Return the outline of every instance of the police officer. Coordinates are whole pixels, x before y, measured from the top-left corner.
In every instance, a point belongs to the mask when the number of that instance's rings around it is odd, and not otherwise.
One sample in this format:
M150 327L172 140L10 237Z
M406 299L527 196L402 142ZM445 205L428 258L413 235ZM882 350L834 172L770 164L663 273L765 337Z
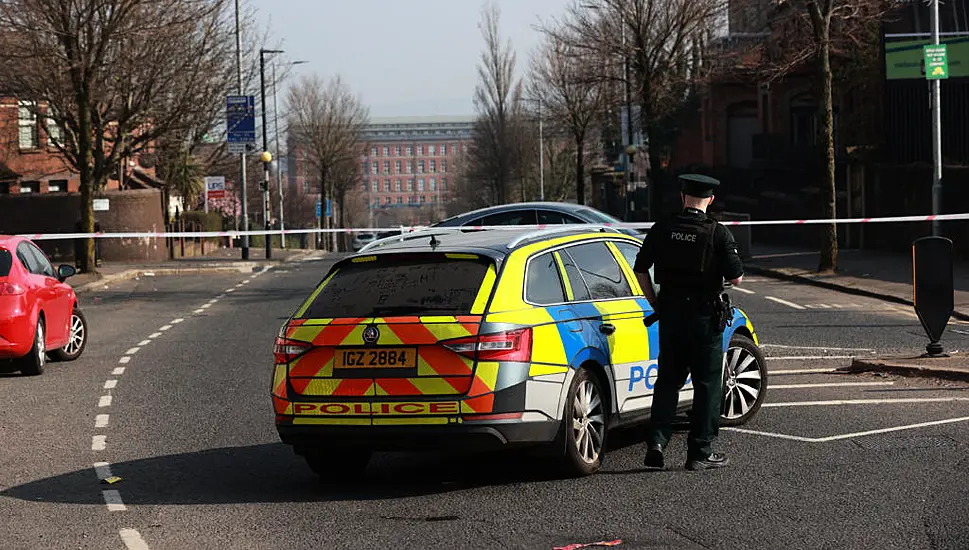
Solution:
M728 229L706 214L720 181L704 175L681 174L683 211L658 222L648 231L633 268L645 295L659 318L659 339L658 376L655 384L647 440L648 447L644 462L647 468L665 468L663 452L672 436L672 426L680 391L691 374L694 392L686 467L690 470L718 468L728 465L726 454L712 450L718 433L722 394L723 332L727 314L721 300L724 279L737 286L743 278L743 267L734 237ZM660 296L655 295L648 270L652 265Z

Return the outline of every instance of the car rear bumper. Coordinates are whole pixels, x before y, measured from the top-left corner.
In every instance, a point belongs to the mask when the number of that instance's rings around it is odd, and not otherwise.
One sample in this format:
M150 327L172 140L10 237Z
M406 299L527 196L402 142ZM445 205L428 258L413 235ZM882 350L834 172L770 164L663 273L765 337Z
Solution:
M382 425L357 425L351 426L329 425L296 425L285 422L277 422L276 429L283 443L299 448L324 446L332 449L363 448L379 451L456 450L488 450L546 444L555 441L560 425L557 421L522 422L517 421L471 422L439 425L418 425L404 426Z
M0 359L10 359L22 357L29 353L33 343L33 332L29 317L24 314L0 319Z

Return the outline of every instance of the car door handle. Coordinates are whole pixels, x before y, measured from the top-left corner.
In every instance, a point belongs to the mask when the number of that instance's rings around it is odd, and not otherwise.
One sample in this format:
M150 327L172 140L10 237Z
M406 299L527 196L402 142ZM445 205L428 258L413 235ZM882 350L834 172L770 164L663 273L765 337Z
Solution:
M602 323L599 328L600 332L609 335L613 334L616 330L615 324L607 323Z

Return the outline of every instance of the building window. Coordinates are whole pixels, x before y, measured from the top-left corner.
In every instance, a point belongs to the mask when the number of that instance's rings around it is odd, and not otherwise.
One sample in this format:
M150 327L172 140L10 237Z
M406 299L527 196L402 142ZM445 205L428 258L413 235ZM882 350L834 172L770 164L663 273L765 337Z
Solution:
M374 179L371 183L371 191L375 193L379 191L379 181Z
M394 190L397 192L401 192L402 190L402 180L398 178L395 182Z
M409 197L408 198L408 204L411 205L416 204L416 197L412 196L411 196Z
M378 174L378 169L379 169L377 161L373 161L371 164L371 171L370 169L371 174Z
M438 197L435 195L434 194L431 198L431 202L433 203L437 203L438 202L437 199Z
M19 103L18 117L19 135L19 145L21 149L37 148L37 122L34 102L21 100Z
M48 192L54 193L55 192L67 192L68 188L68 180L48 180Z
M448 182L447 178L442 178L441 183L441 189L442 191L446 191Z
M61 127L50 117L45 117L46 133L48 140L48 147L56 147L55 143L63 145L63 135Z
M436 173L437 169L437 164L436 160L431 160L429 161L430 165L430 172L432 173Z
M412 192L414 188L414 179L412 178L408 178L407 183L407 190L408 192Z
M446 173L447 171L447 161L442 159L441 161L440 172L442 173Z
M430 145L429 148L429 155L433 156L436 155L436 146L434 145Z
M395 156L401 156L402 149L400 145L396 145L394 150L395 152Z
M413 151L412 146L407 146L406 149L406 154L407 156L411 156Z
M425 190L425 180L422 178L418 180L418 191L420 192L424 192Z
M424 156L425 154L425 149L424 145L420 145L419 147L418 145L418 155L420 156Z
M395 173L399 174L402 173L402 161L398 160L396 161L395 162Z
M40 181L25 181L20 183L19 188L19 193L23 194L40 193Z
M422 173L421 174L425 172L425 161L421 159L418 163L418 173Z
M407 174L411 174L412 172L412 165L409 161L406 165L406 172Z
M386 197L385 200L385 204L387 204L387 205L391 204L391 199L390 197Z
M371 151L371 156L378 156L379 151L377 146L372 146Z
M389 146L383 146L383 155L385 156L389 156Z
M399 197L399 195L396 199L396 204L401 205L402 203L402 197Z
M432 191L436 191L437 187L437 183L436 178L431 177L429 181L430 189Z
M383 173L385 174L389 174L390 172L390 161L384 161L383 166Z
M423 204L426 202L426 196L422 195L420 197L420 203Z
M388 194L391 190L391 180L388 179L384 181L384 192L388 192Z

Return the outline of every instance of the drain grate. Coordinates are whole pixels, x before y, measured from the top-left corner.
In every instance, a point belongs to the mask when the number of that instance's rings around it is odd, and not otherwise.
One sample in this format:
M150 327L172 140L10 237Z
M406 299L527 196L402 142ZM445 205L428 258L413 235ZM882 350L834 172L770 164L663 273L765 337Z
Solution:
M946 436L911 436L905 437L889 436L887 437L874 437L862 438L854 440L857 445L865 449L872 450L907 449L944 448L952 448L961 445L958 441Z

